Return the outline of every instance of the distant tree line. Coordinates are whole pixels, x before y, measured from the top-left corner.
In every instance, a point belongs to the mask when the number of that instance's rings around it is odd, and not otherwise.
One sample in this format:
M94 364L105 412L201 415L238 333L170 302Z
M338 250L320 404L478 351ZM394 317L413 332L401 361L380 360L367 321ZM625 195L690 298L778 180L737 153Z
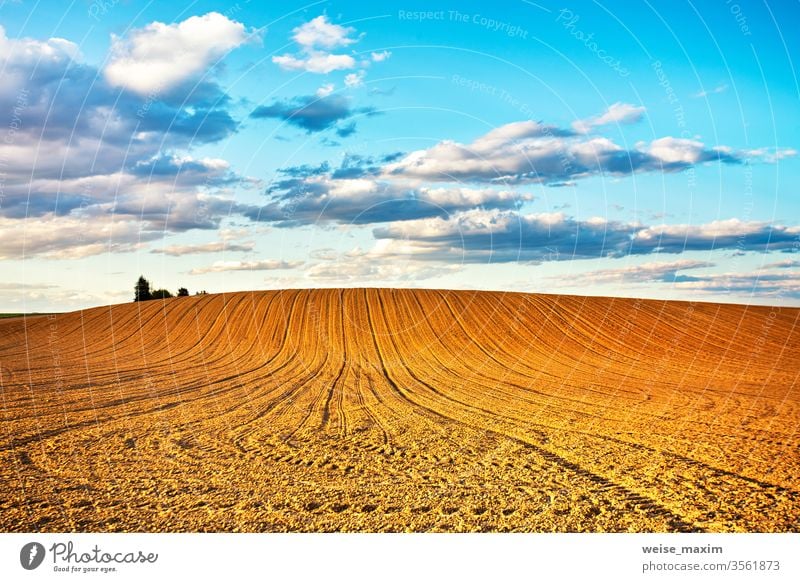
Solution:
M153 300L156 299L164 299L173 297L173 295L168 289L151 289L151 284L144 276L140 276L134 288L135 292L134 302ZM177 297L182 297L189 296L188 288L180 287L177 292ZM194 293L197 295L203 295L208 293L205 290Z

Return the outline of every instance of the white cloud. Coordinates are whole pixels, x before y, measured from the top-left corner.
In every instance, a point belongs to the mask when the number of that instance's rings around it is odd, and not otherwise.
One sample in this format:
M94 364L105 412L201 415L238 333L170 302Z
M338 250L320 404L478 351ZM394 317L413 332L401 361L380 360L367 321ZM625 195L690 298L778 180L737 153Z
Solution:
M134 173L157 174L165 171L170 174L183 174L183 178L187 178L192 174L200 174L207 183L209 178L223 175L230 170L230 163L226 160L219 158L212 158L208 157L196 159L189 155L165 154L159 153L147 159L139 160L133 166Z
M93 65L72 62L78 57L77 46L63 39L35 40L26 39L8 40L3 29L0 33L0 69L4 70L0 90L0 110L18 113L22 121L12 138L0 142L0 158L5 164L2 187L0 257L74 258L109 252L128 252L172 232L217 228L231 211L231 200L220 197L234 185L248 187L244 179L234 173L225 159L188 156L189 147L215 142L236 130L237 124L228 113L220 86L211 81L200 81L197 93L181 93L185 86L173 90L166 101L157 96L145 102L139 95L111 87ZM130 36L132 51L151 31L147 27Z
M270 270L293 269L303 264L303 261L289 261L272 259L266 260L244 261L217 261L208 267L192 269L188 274L195 275L215 272L238 271L251 271Z
M68 311L72 308L83 309L90 307L131 301L131 292L126 290L104 291L84 286L78 289L46 284L36 284L22 285L16 283L12 285L0 286L0 303L7 307L1 308L12 312L17 311L30 313L35 312Z
M362 70L355 73L351 73L347 75L344 80L345 86L349 88L354 88L362 86L363 82L366 72Z
M694 225L680 224L672 225L666 224L649 226L638 231L635 236L634 242L658 243L664 245L668 243L677 244L681 241L702 242L711 243L715 241L728 244L740 239L743 245L747 237L756 237L765 244L769 244L772 237L783 239L795 235L800 235L800 227L787 227L756 221L744 221L735 218L724 220L718 220L703 224Z
M580 133L588 133L592 128L611 124L631 124L639 121L643 116L646 108L642 106L636 106L620 102L616 102L610 106L603 114L592 118L577 121L573 123L573 128Z
M0 217L0 260L30 258L35 256L51 259L75 259L110 252L124 252L136 250L141 247L143 243L163 236L163 232L142 231L140 223L136 220L115 220L110 217L101 217L84 218L47 216L28 220L8 219Z
M486 206L515 206L534 199L533 195L509 190L477 189L461 187L443 188L423 188L419 189L418 198L431 204L450 209L462 209Z
M316 283L330 281L340 284L352 285L367 282L387 282L407 284L457 272L463 268L459 265L449 264L434 264L415 261L413 255L418 251L414 245L404 245L398 241L377 241L375 247L368 252L357 247L346 252L332 254L322 262L311 265L306 269L306 276Z
M338 70L345 70L355 68L356 62L352 56L344 54L334 54L329 51L338 47L343 47L355 43L358 39L350 38L351 34L355 32L354 28L332 24L325 15L321 15L293 30L294 34L292 38L302 48L299 55L286 54L273 57L272 62L289 71L303 71L319 74L326 74Z
M455 212L479 207L512 209L534 199L533 194L505 189L454 187L443 188L415 187L407 181L378 181L368 177L354 178L332 178L326 174L305 178L298 190L290 189L278 196L278 200L265 206L251 208L247 215L266 221L316 224L333 223L356 224L379 223L401 219L448 215Z
M3 71L4 75L12 73L14 68L20 67L39 66L46 67L78 59L80 55L78 45L62 38L54 37L44 41L29 38L13 39L8 38L4 27L0 24L0 62L4 64ZM12 64L12 71L5 69L8 64Z
M606 269L591 271L586 273L563 276L551 277L559 280L586 283L629 282L646 282L663 281L670 282L675 279L677 271L715 267L715 263L685 259L671 262L653 262L613 269Z
M244 25L215 12L201 16L194 16L176 24L152 23L140 29L134 29L125 39L112 35L111 57L104 72L110 84L127 88L141 94L165 91L203 72L221 56L245 42L248 36Z
M299 57L287 54L273 57L271 60L285 70L302 70L308 72L320 74L326 74L338 70L345 70L354 68L356 64L355 60L350 55L336 54L332 54L320 51L313 51Z
M371 60L374 62L382 62L386 60L391 57L392 53L389 51L385 50L380 52L371 52Z
M387 164L383 169L384 177L399 176L435 181L450 181L540 183L563 183L570 180L605 174L619 176L648 171L675 172L703 162L737 163L750 157L747 152L738 152L724 146L710 147L696 140L667 137L654 140L649 144L639 142L633 150L626 150L606 137L592 137L571 131L528 121L511 123L494 129L467 145L446 139L427 149L410 152L398 161Z
M528 120L529 121L513 122L494 128L482 136L474 140L473 145L475 150L479 152L488 152L498 146L502 146L515 141L532 138L541 138L564 137L568 135L562 130L554 126L545 125L540 123Z
M716 267L714 263L686 259L669 262L655 262L613 269L605 269L567 275L556 275L547 278L551 281L556 282L568 288L589 287L596 284L663 283L669 284L672 290L682 291L694 294L701 293L741 298L765 297L776 298L800 298L800 273L792 271L776 272L760 270L753 272L736 272L701 274L685 274L683 271Z
M766 163L776 163L783 159L794 157L798 154L798 151L792 148L758 148L756 149L752 149L745 152L749 158L762 161Z
M766 273L758 271L754 273L744 273L734 272L695 276L681 276L679 280L674 283L674 288L695 293L700 292L712 294L749 298L758 297L769 297L778 299L793 298L800 299L800 274L794 271L775 273Z
M664 137L652 141L646 149L650 154L666 163L673 163L677 162L689 164L694 164L701 160L706 150L704 143L694 140L670 137Z
M336 86L332 83L327 83L318 88L315 93L318 97L323 98L329 96L334 90Z
M458 213L446 218L437 217L395 222L377 230L379 237L401 239L440 240L463 236L478 235L490 235L494 233L506 233L518 230L523 223L544 231L563 225L568 220L564 213L536 213L524 215L509 211L474 209Z
M162 249L158 248L151 250L151 253L164 254L170 256L181 256L195 254L200 254L222 252L250 252L255 248L255 243L251 241L240 243L221 241L191 245L172 245Z
M791 269L800 267L800 260L796 259L788 259L779 261L766 264L761 267L762 270L777 269Z
M441 260L445 257L456 258L468 262L554 261L638 255L679 254L688 251L708 251L721 249L760 252L791 250L800 234L800 227L789 227L760 222L747 222L734 219L695 225L643 225L637 222L612 221L601 217L578 220L560 212L524 214L513 210L491 209L474 209L454 213L448 216L396 221L374 229L373 234L378 239L401 240L407 244L422 245L428 250L416 256L425 260Z
M349 35L355 32L354 28L331 24L326 15L321 15L294 29L293 39L300 45L309 49L318 48L331 49L349 45L358 41L349 37Z

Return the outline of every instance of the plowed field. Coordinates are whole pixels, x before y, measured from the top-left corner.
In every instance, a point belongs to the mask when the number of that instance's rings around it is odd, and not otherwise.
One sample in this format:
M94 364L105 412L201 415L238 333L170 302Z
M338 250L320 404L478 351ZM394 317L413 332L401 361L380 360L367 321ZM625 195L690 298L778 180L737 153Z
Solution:
M9 531L800 531L800 310L712 304L460 291L354 289L239 293L126 304L52 316L0 320L0 530Z

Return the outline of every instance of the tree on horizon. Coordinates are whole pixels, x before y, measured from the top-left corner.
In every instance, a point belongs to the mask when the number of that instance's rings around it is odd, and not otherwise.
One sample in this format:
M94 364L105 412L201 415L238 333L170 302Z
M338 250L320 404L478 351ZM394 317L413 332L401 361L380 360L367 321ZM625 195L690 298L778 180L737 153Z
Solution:
M134 302L171 298L175 296L167 289L152 289L151 283L141 274L134 288L135 292ZM184 297L189 296L188 288L180 287L177 292L177 297Z
M156 289L151 294L151 299L164 299L173 297L172 293L166 289Z
M134 302L151 300L153 297L151 293L150 287L150 283L142 274L138 280L135 286L135 295Z

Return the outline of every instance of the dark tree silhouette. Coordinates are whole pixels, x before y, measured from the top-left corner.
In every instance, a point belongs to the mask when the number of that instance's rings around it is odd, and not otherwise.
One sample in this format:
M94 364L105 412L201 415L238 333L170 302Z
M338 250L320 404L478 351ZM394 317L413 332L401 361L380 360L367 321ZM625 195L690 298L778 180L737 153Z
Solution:
M150 290L150 282L141 275L135 286L135 296L134 301L146 301L152 299L153 297Z
M156 289L151 294L151 299L164 299L174 297L167 289Z
M189 291L185 287L181 287L178 289L177 296L180 297L184 297L189 296Z

